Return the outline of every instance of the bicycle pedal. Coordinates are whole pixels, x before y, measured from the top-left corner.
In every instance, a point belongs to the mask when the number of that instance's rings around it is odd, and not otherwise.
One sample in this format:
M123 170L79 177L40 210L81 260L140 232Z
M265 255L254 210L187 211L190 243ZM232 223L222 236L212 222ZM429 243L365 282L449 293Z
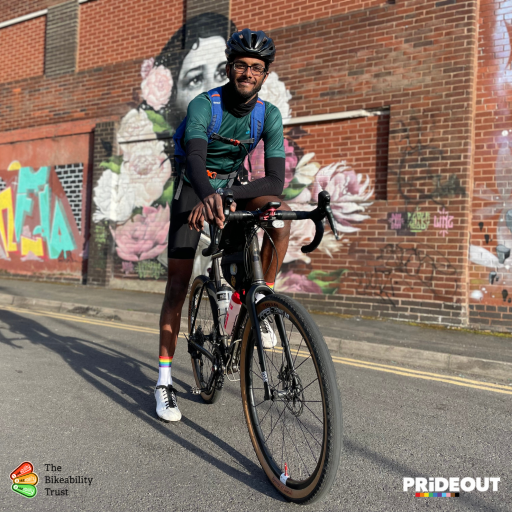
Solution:
M195 395L197 395L201 394L202 390L203 392L204 390L200 388L192 387L190 390L191 393Z

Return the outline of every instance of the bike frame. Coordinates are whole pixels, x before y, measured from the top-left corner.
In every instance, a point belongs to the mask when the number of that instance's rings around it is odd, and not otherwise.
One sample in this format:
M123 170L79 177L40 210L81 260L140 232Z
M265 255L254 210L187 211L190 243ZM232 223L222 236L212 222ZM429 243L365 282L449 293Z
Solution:
M249 247L247 251L251 264L253 280L250 287L245 296L245 306L251 322L253 334L256 340L259 364L264 386L264 396L265 400L271 399L262 339L256 308L255 296L257 292L267 296L274 294L273 290L267 286L265 282L261 260L259 243L257 237L253 236ZM213 275L213 280L204 281L203 288L216 301L216 291L221 285L220 260L223 254L222 250L212 255ZM283 320L278 314L274 317L280 337L284 342L283 350L289 367L293 372L293 361L285 331ZM215 356L195 341L189 340L189 345L209 359L213 363L215 363ZM227 335L223 335L219 332L215 332L221 339L222 353L227 349ZM219 326L218 310L213 311L215 326ZM228 353L223 353L224 364L226 364ZM194 329L196 319L193 317L191 330ZM202 292L199 298L198 309L202 298Z
M275 220L299 220L312 219L315 224L315 235L313 241L300 249L305 253L310 252L317 248L322 239L324 231L323 220L326 216L337 240L338 236L330 204L330 195L325 191L321 191L318 196L318 207L310 212L291 212L276 210L281 203L270 202L261 210L254 212L230 212L230 206L233 202L233 192L226 190L224 200L224 214L226 218L240 219L245 217L254 222L267 222ZM264 383L264 400L271 399L260 327L256 310L255 296L258 292L268 296L274 293L265 283L258 240L253 232L248 250L248 259L251 265L253 279L250 287L245 296L245 304L252 326L254 336L256 340L261 375ZM222 231L215 228L211 224L210 229L211 244L209 248L203 251L203 255L212 257L213 273L213 281L205 281L203 287L207 286L208 294L216 301L216 291L221 285L220 259L224 251L218 249ZM291 371L295 370L282 318L278 315L273 315L281 339L283 343L283 349L287 363ZM223 365L223 371L228 360L227 345L227 336L215 331L214 336L220 336ZM215 367L214 356L194 341L189 340L189 346L196 349L212 361ZM218 311L214 310L214 321L218 332ZM192 331L195 324L195 317L192 323Z

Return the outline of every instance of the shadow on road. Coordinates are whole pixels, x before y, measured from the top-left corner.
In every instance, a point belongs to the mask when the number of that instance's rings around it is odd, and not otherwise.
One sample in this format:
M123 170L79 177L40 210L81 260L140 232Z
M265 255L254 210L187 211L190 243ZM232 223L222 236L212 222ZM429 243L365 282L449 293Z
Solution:
M154 397L152 391L154 382L143 373L142 369L156 370L155 368L124 353L99 343L95 343L81 338L59 335L32 319L21 316L11 311L0 310L0 320L13 336L8 338L0 332L0 342L15 350L25 350L16 344L16 340L27 339L33 344L43 346L59 355L70 368L104 395L166 437L170 441L188 450L229 476L263 494L270 494L277 500L285 500L270 486L261 491L262 469L227 443L190 419L184 418L179 423L170 425L160 422L154 412ZM213 453L203 448L206 439L228 454L244 471L238 469L216 457ZM173 378L180 385L187 388L186 384ZM188 426L190 430L187 439L184 435ZM69 329L65 321L60 322Z

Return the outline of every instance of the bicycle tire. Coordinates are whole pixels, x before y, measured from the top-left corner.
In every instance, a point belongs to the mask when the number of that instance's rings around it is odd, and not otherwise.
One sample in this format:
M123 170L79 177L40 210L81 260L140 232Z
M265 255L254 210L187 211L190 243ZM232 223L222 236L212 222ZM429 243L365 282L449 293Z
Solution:
M324 498L332 488L339 465L342 443L342 418L341 403L334 366L330 353L318 328L304 307L288 297L274 293L255 305L259 320L275 318L278 314L283 320L286 336L290 343L290 350L298 378L293 386L291 374L286 377L285 358L280 334L276 332L278 342L275 348L264 350L268 380L273 396L272 400L264 401L263 382L250 319L246 322L241 347L241 373L240 377L243 408L251 440L257 456L263 469L273 486L289 501L302 504L309 504ZM272 437L281 418L283 426L279 433L282 437ZM287 438L292 445L292 436L303 452L296 446L286 446ZM286 463L290 475L286 479L284 463ZM314 434L310 444L307 434Z
M196 277L193 282L189 296L188 319L188 328L189 336L197 333L200 328L205 335L211 335L212 332L216 330L217 306L214 300L210 296L207 290L207 283L210 281L208 277L202 275ZM206 357L199 353L191 356L191 360L194 377L197 388L201 389L206 386L211 376L213 363ZM219 398L221 393L223 382L219 382L215 379L210 389L199 394L205 403L214 404ZM212 341L204 340L203 345L212 355L215 349ZM195 317L194 332L191 331L193 318ZM201 301L199 302L199 296L201 296Z

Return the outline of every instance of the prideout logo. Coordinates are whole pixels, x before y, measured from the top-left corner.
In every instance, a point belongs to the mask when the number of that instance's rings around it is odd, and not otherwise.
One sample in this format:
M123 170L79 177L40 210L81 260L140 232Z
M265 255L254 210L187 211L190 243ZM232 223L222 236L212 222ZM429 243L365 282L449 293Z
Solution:
M459 491L468 492L486 492L491 490L494 492L498 492L498 485L500 481L500 477L479 477L475 478L469 477L451 477L447 478L439 477L428 477L430 478L419 477L415 478L411 477L403 477L403 492L415 490L416 497L459 497Z

